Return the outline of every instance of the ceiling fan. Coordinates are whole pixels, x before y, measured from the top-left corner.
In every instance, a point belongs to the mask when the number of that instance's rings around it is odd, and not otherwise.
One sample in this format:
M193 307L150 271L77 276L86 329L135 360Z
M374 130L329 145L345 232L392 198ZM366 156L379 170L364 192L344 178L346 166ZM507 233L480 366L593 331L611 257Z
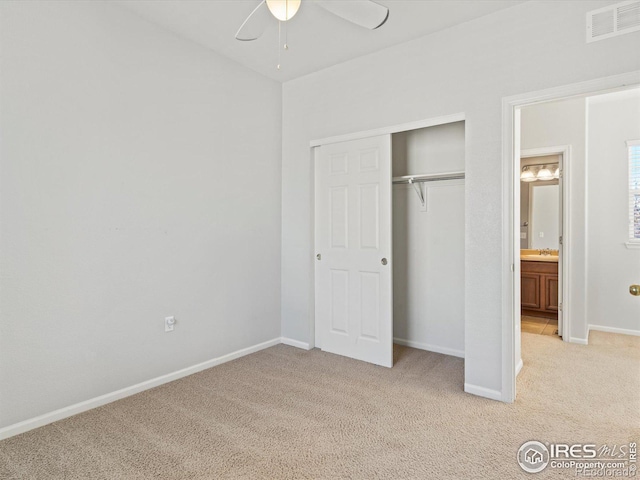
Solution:
M301 0L262 0L241 25L236 34L235 39L242 41L253 41L260 37L268 24L272 21L272 16L281 22L285 22L291 19L300 8ZM365 28L375 29L383 25L389 17L389 9L371 0L315 0L314 3L339 17Z

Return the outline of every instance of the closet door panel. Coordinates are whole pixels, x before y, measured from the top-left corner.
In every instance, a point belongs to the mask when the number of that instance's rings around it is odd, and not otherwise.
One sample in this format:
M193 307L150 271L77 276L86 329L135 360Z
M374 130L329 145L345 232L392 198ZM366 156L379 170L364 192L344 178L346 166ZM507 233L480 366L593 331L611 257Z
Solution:
M330 279L331 283L330 288L330 331L333 333L348 335L349 309L349 272L345 270L336 270L334 269L330 271Z
M320 331L319 340L323 350L388 367L392 365L391 181L391 140L389 135L321 146L316 156L315 175L315 200L316 204L315 233L316 246L315 279L316 328Z
M348 244L348 187L345 185L331 187L330 194L330 217L329 221L330 231L330 242L331 248L347 248Z
M377 250L379 247L379 220L380 216L379 205L380 201L379 194L379 188L377 184L371 184L367 185L359 185L359 219L360 223L359 228L360 249L372 249Z
M359 335L361 340L368 340L379 341L380 317L380 274L376 272L360 272L360 288L361 292L360 297L361 301L360 316L361 314Z

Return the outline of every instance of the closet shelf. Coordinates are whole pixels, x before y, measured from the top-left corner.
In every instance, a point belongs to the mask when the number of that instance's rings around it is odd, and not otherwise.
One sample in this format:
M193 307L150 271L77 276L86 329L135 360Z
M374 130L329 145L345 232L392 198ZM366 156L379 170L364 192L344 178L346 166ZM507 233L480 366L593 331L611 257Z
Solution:
M426 199L426 185L424 193L419 183L459 179L465 179L465 174L464 171L454 172L434 174L412 175L408 176L392 177L392 184L411 184L419 198L422 211L427 211Z
M427 182L436 181L440 181L458 179L465 179L465 171L460 171L458 172L453 172L433 174L412 175L395 177L392 178L392 184L407 184Z

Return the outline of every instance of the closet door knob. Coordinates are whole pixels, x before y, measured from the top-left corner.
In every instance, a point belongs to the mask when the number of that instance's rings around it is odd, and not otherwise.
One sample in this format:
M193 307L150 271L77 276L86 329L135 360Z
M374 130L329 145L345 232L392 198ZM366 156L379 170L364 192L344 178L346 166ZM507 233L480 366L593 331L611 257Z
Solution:
M382 258L381 260L381 264L383 265L387 265L388 262L386 258Z

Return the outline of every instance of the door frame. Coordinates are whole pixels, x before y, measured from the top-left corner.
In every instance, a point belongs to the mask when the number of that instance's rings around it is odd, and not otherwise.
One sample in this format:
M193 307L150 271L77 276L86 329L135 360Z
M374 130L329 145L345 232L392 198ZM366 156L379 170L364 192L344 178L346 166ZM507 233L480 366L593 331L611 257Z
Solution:
M310 157L312 161L311 176L310 180L312 200L312 209L311 235L314 251L310 257L312 277L309 294L310 298L310 340L309 349L316 348L322 348L320 331L315 314L315 252L316 248L315 235L315 164L320 159L319 147L329 144L387 134L391 135L397 133L463 121L467 120L464 111L452 114L436 117L431 117L426 119L367 130L321 138L310 141ZM391 161L393 162L393 155Z
M626 89L638 87L640 83L640 70L622 74L506 97L502 99L502 223L502 356L502 390L501 401L512 403L516 397L516 372L519 361L516 357L517 340L515 320L517 316L516 309L519 305L519 282L515 279L516 265L519 261L519 224L515 222L515 194L519 192L519 168L520 134L519 128L520 108L529 105ZM570 299L574 303L578 299Z

